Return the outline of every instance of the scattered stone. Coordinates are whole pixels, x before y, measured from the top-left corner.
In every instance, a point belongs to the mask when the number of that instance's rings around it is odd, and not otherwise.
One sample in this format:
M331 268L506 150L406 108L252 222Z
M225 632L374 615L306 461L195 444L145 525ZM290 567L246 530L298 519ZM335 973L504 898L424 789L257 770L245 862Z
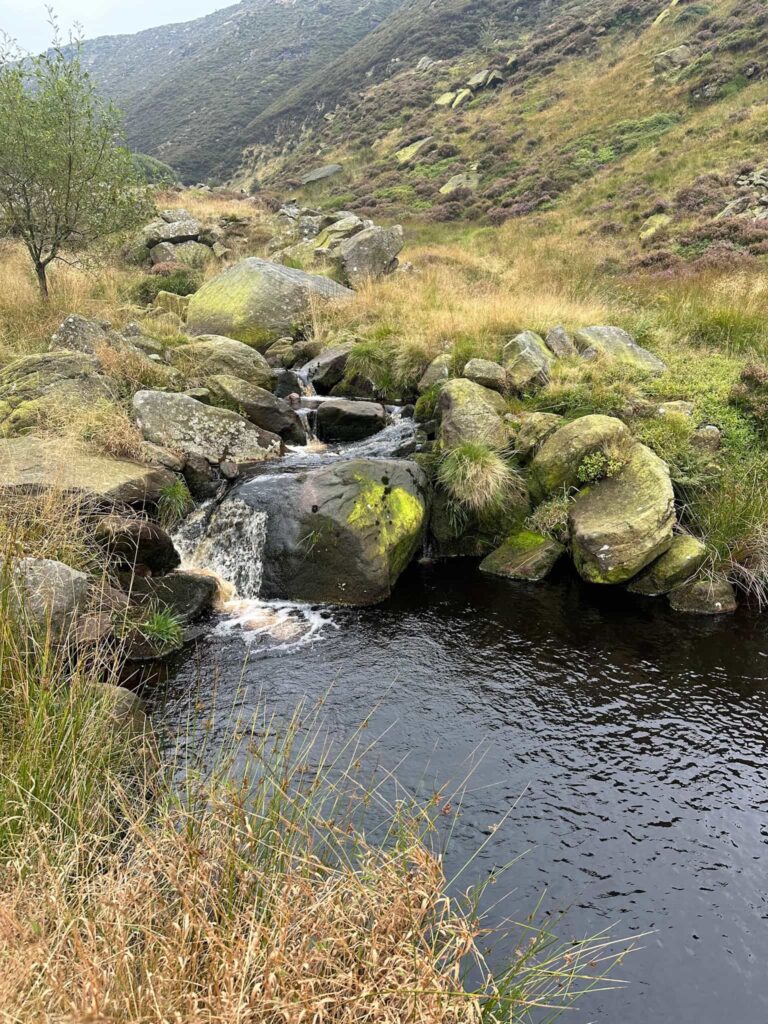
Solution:
M649 240L654 237L672 222L672 218L669 214L660 213L652 215L645 220L642 225L639 234L640 241L644 242Z
M698 448L706 451L715 452L719 450L722 440L722 432L716 425L708 424L695 429L691 437L691 443Z
M592 414L574 420L552 433L543 444L532 461L529 476L532 493L539 500L554 492L579 486L578 471L586 457L608 446L629 446L632 442L631 434L625 424L619 419L598 414Z
M532 331L526 331L516 336L504 345L502 359L506 372L508 386L519 393L524 393L540 388L548 382L554 357L540 336Z
M439 190L439 194L451 194L460 189L466 189L474 192L479 186L480 182L480 176L475 170L469 172L457 173L447 180Z
M191 496L197 501L202 502L214 497L218 494L221 486L221 481L204 455L194 452L189 452L185 457L185 463L183 471L184 479Z
M201 287L191 298L187 316L187 328L190 334L224 336L252 344L263 349L279 338L296 333L310 322L313 307L317 302L340 301L351 298L354 293L328 278L310 274L255 257L250 257L230 267Z
M473 93L471 89L467 88L458 89L452 104L452 109L456 109L463 105L471 99L473 98Z
M166 489L175 482L176 477L168 470L124 460L94 455L68 442L48 441L29 436L6 440L0 446L0 497L5 489L32 492L50 488L67 492L82 492L108 505L123 504L139 507L146 505L155 506Z
M188 218L174 221L169 223L161 219L153 222L144 229L143 235L146 245L150 249L161 243L177 244L187 241L196 241L202 229L201 223L193 218Z
M354 347L354 343L350 342L324 349L314 358L302 368L301 374L316 390L318 394L328 394L334 386L340 382L345 375L347 363L351 352Z
M451 107L455 101L457 93L454 91L449 91L441 94L435 101L435 106L442 107Z
M406 146L401 149L394 154L396 161L401 164L406 164L412 161L429 143L433 141L433 136L428 136Z
M577 355L577 350L569 333L560 325L549 330L545 338L545 345L556 358L565 358Z
M732 613L736 611L738 605L735 590L727 580L696 580L672 591L669 596L669 603L673 610L684 613L703 615L714 615Z
M482 442L502 449L508 441L508 429L502 418L506 410L506 403L498 393L464 378L455 378L447 382L441 389L438 404L442 414L440 429L440 440L445 448L449 449L463 442Z
M366 401L354 401L341 398L336 398L321 403L317 410L317 434L319 439L326 442L350 442L364 439L381 431L386 424L386 414L382 404Z
M166 447L177 448L183 452L203 455L210 463L216 464L229 460L240 462L258 462L280 455L282 446L279 437L262 430L237 414L228 410L205 406L186 395L152 391L139 391L134 395L132 405L134 417L145 439Z
M480 565L481 571L491 574L518 580L539 581L548 575L565 550L563 545L545 536L529 531L522 531L507 539L502 545L483 560Z
M674 537L669 549L629 584L628 591L647 596L657 596L668 593L692 580L703 566L707 558L707 547L698 539L686 534L681 534Z
M369 605L384 600L421 545L425 529L428 485L425 474L415 463L401 460L359 459L291 472L273 472L242 483L221 505L222 512L230 500L238 500L267 515L261 593L263 597L348 605Z
M301 396L308 393L308 386L295 370L285 370L277 374L274 392L275 396L282 399L287 399L292 395Z
M302 185L305 185L328 179L340 173L343 169L342 165L336 163L323 166L312 170L301 176L300 181Z
M595 326L581 329L574 335L574 342L578 351L584 358L591 359L599 355L619 361L628 363L652 373L660 373L666 370L666 364L652 353L638 345L627 332L620 328L608 326Z
M204 379L221 374L236 377L251 384L267 388L273 386L274 372L260 352L244 343L228 337L201 335L189 343L170 350L169 354L172 363L184 371L187 376L198 375Z
M225 375L218 375L211 378L210 383L217 397L226 401L250 421L262 429L278 435L288 444L306 444L306 433L302 420L289 403L263 388L248 383L238 378Z
M172 246L173 253L171 261L193 269L201 269L215 257L210 247L197 241L190 240ZM152 249L150 256L154 253L156 249Z
M368 282L391 273L398 265L397 257L403 246L403 229L399 224L388 228L373 226L358 232L342 241L339 248L339 261L343 279L351 287L356 289Z
M98 520L94 530L94 539L109 555L126 568L144 566L152 572L160 574L176 568L181 561L169 535L159 524L138 518L127 518L115 515L107 515Z
M624 582L635 576L671 546L675 521L674 494L668 468L663 461L644 445L635 444L624 467L615 475L584 489L576 498L571 507L569 517L571 545L574 560L578 573L589 582L607 584Z
M463 376L477 384L489 389L503 393L506 388L506 373L503 367L496 363L489 360L476 358L468 361L464 367Z
M689 45L685 44L681 45L655 55L653 62L653 69L656 74L663 74L680 70L685 67L693 61L695 57L695 53Z
M272 344L264 353L267 363L273 368L290 368L296 363L296 348L291 338L282 338Z
M655 414L660 417L664 417L670 415L691 418L694 414L695 408L694 403L680 400L666 402L658 406Z
M435 385L448 380L451 374L453 359L451 353L443 353L432 360L419 381L417 387L419 394L422 394Z
M144 441L141 446L142 462L168 469L175 473L181 473L184 467L184 459L176 453L157 445Z
M563 425L563 417L555 414L534 412L525 414L515 438L515 453L521 461L528 461L545 441L549 437Z
M15 561L12 568L13 583L9 590L9 599L16 612L22 615L37 629L43 630L50 628L51 634L58 639L64 636L73 624L76 617L85 610L89 592L89 580L85 574L53 559L26 557Z
M108 342L111 326L108 322L87 319L75 314L68 315L51 337L50 350L65 350L93 354L97 347Z

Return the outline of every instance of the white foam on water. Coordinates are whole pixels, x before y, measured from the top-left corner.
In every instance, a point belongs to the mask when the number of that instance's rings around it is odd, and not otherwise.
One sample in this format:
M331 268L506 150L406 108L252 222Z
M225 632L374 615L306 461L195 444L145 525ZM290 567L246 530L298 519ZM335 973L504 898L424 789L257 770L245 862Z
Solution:
M219 635L237 632L246 640L271 652L286 651L313 641L327 625L335 625L327 612L304 604L284 601L264 601L259 596L263 574L263 562L267 531L267 514L250 506L239 498L230 498L219 504L213 500L203 504L185 520L173 538L185 569L215 576L219 585L219 610L223 616L213 631Z

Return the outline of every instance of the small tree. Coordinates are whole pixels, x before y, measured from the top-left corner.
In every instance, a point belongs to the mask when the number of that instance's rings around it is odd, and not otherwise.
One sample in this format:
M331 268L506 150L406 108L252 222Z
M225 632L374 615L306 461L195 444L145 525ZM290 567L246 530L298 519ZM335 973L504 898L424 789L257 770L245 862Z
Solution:
M60 42L53 19L54 41L50 51L38 57L23 56L7 37L0 41L0 219L8 231L22 240L33 263L42 296L48 297L47 269L54 260L66 258L108 235L137 224L148 211L147 190L141 184L129 151L122 144L122 117L115 107L101 99L82 64L80 42L74 38L66 48Z

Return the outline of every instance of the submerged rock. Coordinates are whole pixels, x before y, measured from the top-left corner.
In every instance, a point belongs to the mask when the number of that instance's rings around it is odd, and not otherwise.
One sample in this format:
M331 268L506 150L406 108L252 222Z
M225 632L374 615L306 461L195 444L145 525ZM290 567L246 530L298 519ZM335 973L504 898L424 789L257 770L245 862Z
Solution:
M230 500L244 502L256 512L266 512L266 539L264 544L261 595L267 597L350 605L368 605L384 600L421 545L427 518L427 479L415 462L379 459L359 459L291 472L265 472L240 485L222 505L222 511Z
M187 329L191 335L210 334L232 338L263 348L282 337L294 334L309 324L315 303L350 299L353 292L327 277L314 275L255 257L250 257L234 265L203 285L191 298L187 315Z
M504 447L508 439L507 426L502 418L506 410L506 404L499 394L465 378L455 378L445 383L440 392L438 406L442 413L439 437L446 449L467 441L486 443L495 447Z
M565 551L564 546L548 537L529 531L521 531L508 538L503 544L484 559L480 566L481 571L491 574L519 580L538 581L546 577Z
M681 534L674 538L668 550L627 586L630 592L650 596L656 596L668 593L692 580L704 564L707 557L707 548L699 539L687 534Z
M662 460L644 445L636 443L631 449L626 464L616 475L602 480L581 492L571 506L569 517L571 544L575 565L580 575L590 582L607 584L624 582L635 576L671 546L675 521L674 495L668 468Z
M715 615L735 612L738 604L734 587L726 580L696 580L672 591L669 596L669 602L673 610L684 613L703 615Z
M187 453L196 453L215 464L230 460L236 462L256 462L275 457L281 453L280 438L256 426L237 414L228 410L207 406L186 395L152 391L140 391L134 395L132 406L135 420L146 440Z

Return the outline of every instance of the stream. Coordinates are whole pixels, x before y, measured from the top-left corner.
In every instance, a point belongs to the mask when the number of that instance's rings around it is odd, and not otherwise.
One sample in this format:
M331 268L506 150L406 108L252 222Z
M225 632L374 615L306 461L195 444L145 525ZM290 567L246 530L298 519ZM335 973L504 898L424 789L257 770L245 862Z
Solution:
M247 717L262 708L287 721L300 701L324 702L321 721L340 745L365 722L375 745L368 756L371 772L394 770L403 787L424 800L472 772L446 855L448 877L492 834L461 883L462 887L520 856L501 884L504 913L524 920L541 898L543 911L566 915L556 928L562 939L590 934L613 924L617 939L648 932L617 973L627 985L588 996L571 1017L583 1021L686 1024L764 1024L768 1019L768 640L764 619L747 612L710 620L675 615L665 602L583 584L566 565L546 582L531 585L485 576L470 559L412 563L386 603L365 609L332 609L258 600L258 551L265 524L244 512L213 536L206 532L213 509L201 509L177 540L186 559L237 584L204 637L173 666L168 681L153 694L153 718L178 746L197 745L205 724L213 750L228 747L233 716ZM407 452L414 426L397 418L382 434L342 449L296 451L283 460L281 470L311 460ZM504 962L502 946L492 956Z

